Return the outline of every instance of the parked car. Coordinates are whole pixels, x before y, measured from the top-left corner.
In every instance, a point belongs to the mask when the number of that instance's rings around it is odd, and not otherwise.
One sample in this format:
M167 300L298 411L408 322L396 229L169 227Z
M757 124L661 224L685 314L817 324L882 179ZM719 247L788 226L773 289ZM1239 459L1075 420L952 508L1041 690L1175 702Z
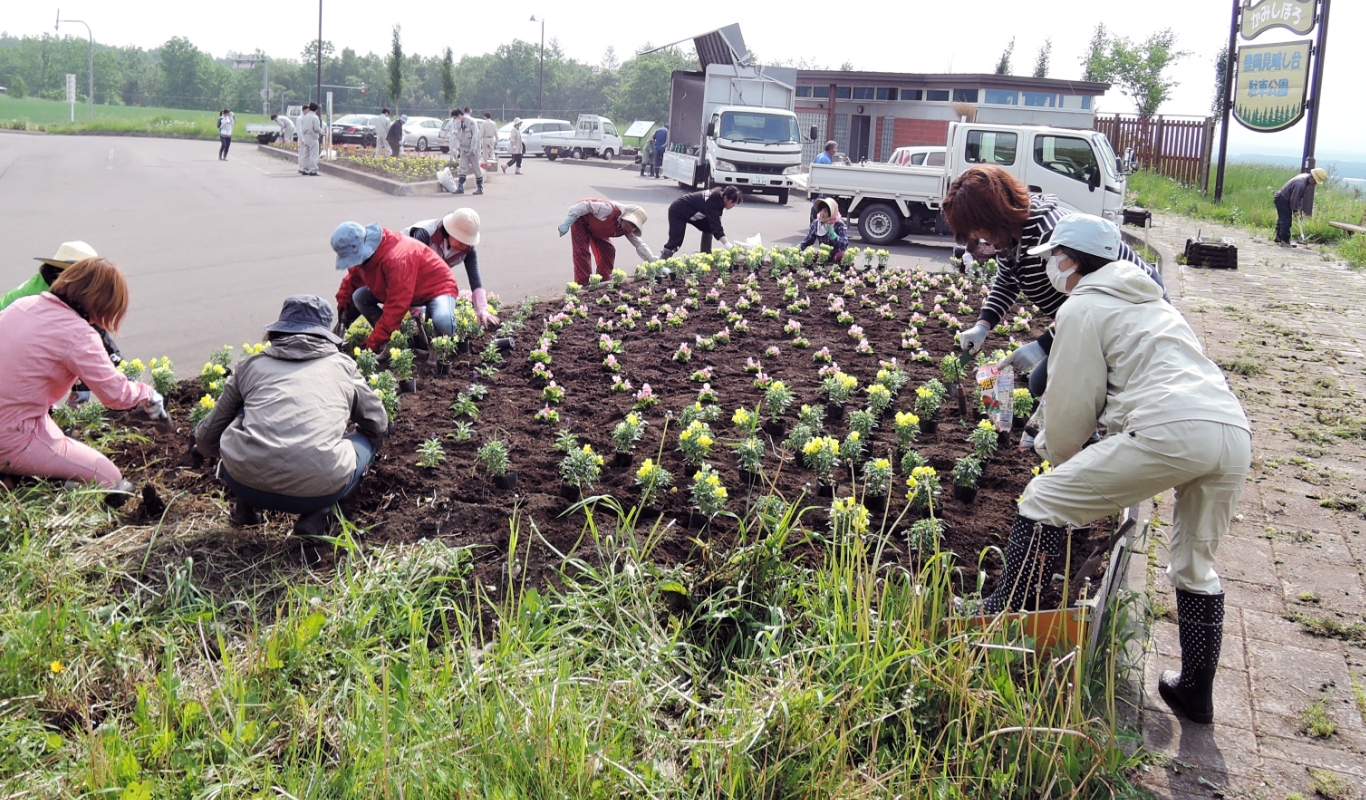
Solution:
M526 156L544 156L541 140L544 136L572 133L575 127L568 120L543 118L523 119L522 136ZM499 128L495 152L501 156L510 155L508 149L509 133L513 127L508 123Z
M412 148L422 152L438 149L444 152L449 149L438 137L444 120L431 117L411 116L404 125L403 147Z
M348 144L372 147L376 144L375 121L378 117L374 115L348 114L334 120L331 130L333 144Z
M946 147L924 146L908 146L896 148L887 161L888 164L903 166L922 166L941 167L945 165L946 153Z
M558 157L570 157L579 159L596 156L610 160L622 150L622 140L614 124L608 118L591 114L580 114L575 129L571 132L543 133L540 138L540 145L549 160L554 160Z

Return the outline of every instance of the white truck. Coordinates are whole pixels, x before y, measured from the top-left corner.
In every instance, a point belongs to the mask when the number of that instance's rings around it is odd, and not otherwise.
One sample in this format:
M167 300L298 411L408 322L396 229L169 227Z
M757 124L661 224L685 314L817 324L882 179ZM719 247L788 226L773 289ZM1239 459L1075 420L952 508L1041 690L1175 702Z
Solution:
M549 160L553 161L560 157L579 159L596 156L609 160L622 151L622 139L612 121L605 117L589 114L579 114L573 134L545 134L540 137L540 143L544 153Z
M704 72L673 71L669 119L670 141L662 163L662 174L689 189L734 185L746 193L776 194L778 204L785 204L794 185L792 177L802 172L802 139L793 109L796 71L734 64L710 63Z
M983 124L959 122L949 124L945 167L902 166L882 163L811 165L806 181L807 196L834 196L847 217L857 221L860 238L871 245L884 246L922 228L945 232L938 211L952 179L976 165L995 165L1008 171L1028 187L1030 192L1056 194L1066 208L1120 222L1125 199L1126 174L1104 134L1094 131L1032 126Z

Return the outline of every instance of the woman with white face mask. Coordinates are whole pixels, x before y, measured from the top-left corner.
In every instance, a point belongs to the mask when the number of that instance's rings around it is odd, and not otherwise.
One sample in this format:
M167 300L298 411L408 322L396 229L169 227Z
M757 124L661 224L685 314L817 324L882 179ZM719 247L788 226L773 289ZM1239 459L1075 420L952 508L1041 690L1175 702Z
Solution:
M1049 285L1070 298L1058 310L1043 420L1035 449L1056 468L1032 479L1023 493L1006 548L1006 564L994 593L980 603L988 613L1017 609L1036 600L1043 585L1062 565L1069 531L1173 487L1177 490L1167 575L1176 589L1182 659L1181 672L1164 672L1158 688L1167 705L1195 722L1209 723L1213 717L1212 686L1222 638L1223 594L1213 558L1235 508L1250 465L1251 426L1219 368L1203 354L1199 341L1181 314L1162 298L1162 289L1137 265L1119 258L1122 237L1113 223L1087 214L1060 219L1049 240L1028 252L1045 258ZM1099 424L1108 436L1083 450Z
M1045 317L1053 318L1067 296L1048 281L1043 260L1029 252L1047 239L1058 223L1071 214L1054 194L1030 194L1022 183L1001 167L979 166L964 171L951 185L942 205L942 212L958 242L978 263L994 257L999 265L990 292L980 310L978 323L961 333L957 340L967 355L974 355L982 349L991 329L1005 319L1021 294ZM1030 374L1029 388L1036 397L1042 394L1047 378L1047 358L1052 341L1051 331L1011 353L1010 363L1018 372ZM1161 274L1133 251L1121 243L1118 257L1140 266L1160 288Z

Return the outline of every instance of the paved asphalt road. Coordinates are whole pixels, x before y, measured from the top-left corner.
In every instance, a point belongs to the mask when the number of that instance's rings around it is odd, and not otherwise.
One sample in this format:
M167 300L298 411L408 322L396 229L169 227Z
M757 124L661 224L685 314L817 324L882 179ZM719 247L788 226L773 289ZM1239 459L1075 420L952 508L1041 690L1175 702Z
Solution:
M468 204L482 217L481 270L485 286L509 299L553 293L572 277L568 241L555 231L568 205L590 195L640 204L647 210L646 241L657 253L667 237L667 205L681 193L675 183L640 178L637 171L528 158L523 176L499 175L489 178L484 196L393 197L334 177L299 177L293 164L259 153L253 145L235 144L226 163L217 159L218 142L127 137L0 134L0 237L7 254L0 263L0 287L17 286L36 271L34 257L51 254L62 241L80 238L121 265L132 283L132 307L118 339L127 358L169 355L182 376L192 375L216 346L260 340L262 325L275 319L285 295L312 292L332 299L339 281L328 242L333 229L345 219L397 228ZM770 197L754 197L725 216L727 232L739 240L760 232L765 244L797 244L805 233L807 212L804 202L780 207ZM893 249L893 263L902 266L943 264L948 254L940 241L936 247L903 243ZM639 259L622 239L617 262L629 271ZM698 233L690 227L684 251L698 247ZM457 282L466 289L466 277L458 271Z

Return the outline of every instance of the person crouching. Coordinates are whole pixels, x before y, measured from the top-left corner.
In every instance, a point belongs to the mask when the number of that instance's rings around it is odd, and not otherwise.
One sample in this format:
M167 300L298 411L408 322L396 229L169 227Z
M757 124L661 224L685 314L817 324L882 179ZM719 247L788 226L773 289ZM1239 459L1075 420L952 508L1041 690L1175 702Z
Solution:
M128 286L117 265L102 258L86 258L60 271L49 290L17 300L0 314L0 436L0 473L92 483L110 492L105 499L112 506L121 505L134 489L109 458L78 440L65 436L49 416L49 408L68 396L77 380L83 381L106 407L119 410L141 405L153 418L164 415L163 398L149 385L129 381L111 362L95 326L116 332L128 309Z
M293 533L302 536L325 536L332 519L332 507L355 490L387 434L388 417L380 398L371 390L351 359L336 349L341 339L332 332L333 310L317 295L297 295L286 298L279 319L266 327L269 345L260 353L245 360L229 378L212 412L196 427L195 440L201 454L220 457L218 475L235 496L230 522L236 526L260 524L260 509L299 515ZM354 421L358 430L348 435L345 429Z

